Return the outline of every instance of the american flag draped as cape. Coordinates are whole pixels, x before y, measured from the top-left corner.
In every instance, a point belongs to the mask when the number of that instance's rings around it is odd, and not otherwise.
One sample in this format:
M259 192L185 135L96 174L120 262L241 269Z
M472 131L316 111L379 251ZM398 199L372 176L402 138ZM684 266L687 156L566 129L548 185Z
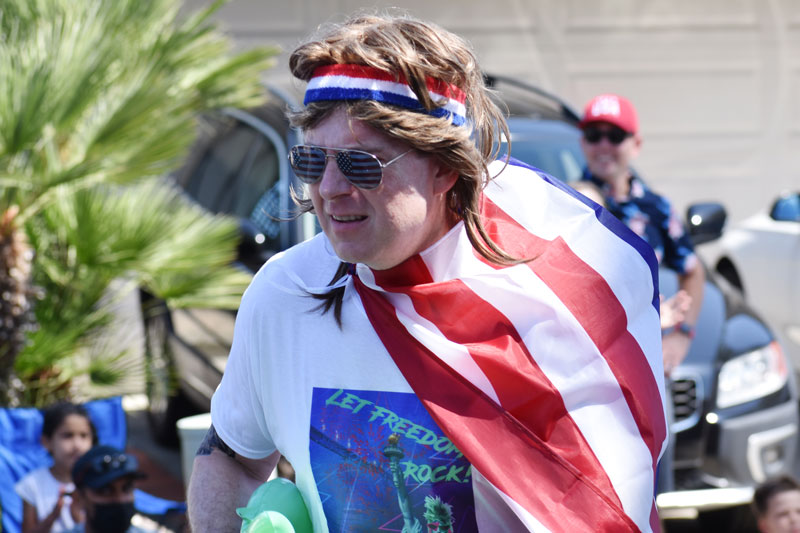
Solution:
M515 257L536 257L532 262L508 267L493 265L475 253L461 224L433 247L388 271L375 271L358 264L354 282L370 321L400 370L439 426L473 465L474 484L484 484L475 488L477 512L488 523L500 524L500 514L510 512L530 531L659 531L654 495L654 473L666 436L664 409L656 263L652 250L606 211L585 200L557 180L535 173L514 160L484 191L481 207L485 225L496 243ZM504 164L497 161L489 167L494 176ZM499 507L496 523L485 517Z

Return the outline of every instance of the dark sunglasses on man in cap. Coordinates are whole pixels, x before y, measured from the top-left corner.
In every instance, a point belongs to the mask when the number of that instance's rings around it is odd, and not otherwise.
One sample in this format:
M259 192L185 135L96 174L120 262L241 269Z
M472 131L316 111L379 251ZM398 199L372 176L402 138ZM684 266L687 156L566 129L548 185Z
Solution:
M335 159L339 170L349 182L356 187L368 190L377 188L381 184L383 170L413 150L407 150L386 163L382 163L374 154L359 150L332 148L308 145L296 145L291 148L288 154L290 164L299 180L307 184L312 184L317 182L323 174L329 158ZM328 151L335 152L330 155Z
M620 145L625 140L633 135L616 126L605 130L592 126L586 126L583 130L583 137L588 143L593 144L599 143L604 137L612 144L616 146Z

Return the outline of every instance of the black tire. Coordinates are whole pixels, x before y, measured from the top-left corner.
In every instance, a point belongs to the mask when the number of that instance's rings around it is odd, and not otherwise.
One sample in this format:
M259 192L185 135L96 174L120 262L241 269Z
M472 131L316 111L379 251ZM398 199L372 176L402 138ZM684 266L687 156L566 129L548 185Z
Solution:
M170 337L172 326L168 308L164 302L143 293L141 297L144 332L144 350L146 377L146 394L148 401L148 420L153 437L159 444L176 449L180 443L176 425L178 419L194 414L191 405L180 390L173 354L170 345Z
M750 507L746 505L741 505L723 509L701 513L697 520L700 530L704 532L713 533L717 532L724 533L758 533L756 522Z

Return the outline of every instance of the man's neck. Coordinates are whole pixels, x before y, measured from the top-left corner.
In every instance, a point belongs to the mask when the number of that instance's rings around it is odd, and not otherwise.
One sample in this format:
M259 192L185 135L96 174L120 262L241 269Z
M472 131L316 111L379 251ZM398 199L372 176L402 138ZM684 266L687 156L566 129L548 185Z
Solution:
M630 192L630 182L631 174L628 172L624 172L626 173L615 176L603 181L608 185L610 194L617 201L628 199Z

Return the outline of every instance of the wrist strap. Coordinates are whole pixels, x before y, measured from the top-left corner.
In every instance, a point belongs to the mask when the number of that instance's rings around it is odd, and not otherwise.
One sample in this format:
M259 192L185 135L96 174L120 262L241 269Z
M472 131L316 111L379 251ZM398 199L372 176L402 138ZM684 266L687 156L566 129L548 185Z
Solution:
M687 336L691 339L694 339L695 335L695 327L692 326L684 322L680 322L673 327L668 329L664 332L665 334L670 333L674 331L679 332Z

